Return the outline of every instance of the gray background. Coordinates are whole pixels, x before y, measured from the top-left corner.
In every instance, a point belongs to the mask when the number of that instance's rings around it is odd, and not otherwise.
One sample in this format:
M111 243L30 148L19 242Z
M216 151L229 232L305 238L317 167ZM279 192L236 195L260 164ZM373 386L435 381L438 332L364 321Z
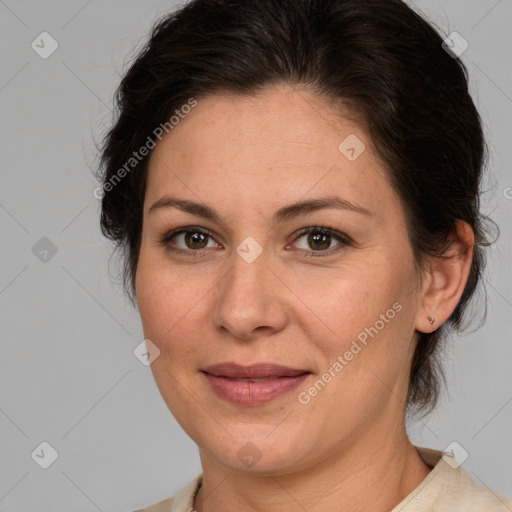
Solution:
M94 196L95 145L111 121L112 95L134 47L142 43L154 19L176 6L176 2L102 0L45 1L0 0L1 73L0 78L1 126L0 148L1 162L0 220L2 231L0 282L2 337L0 364L0 426L1 430L0 511L129 511L171 496L201 471L196 448L176 423L161 398L150 371L132 353L143 337L137 311L130 307L119 286L109 279L110 246L100 233L98 222L99 202ZM512 497L512 344L510 338L512 307L511 243L512 224L507 224L512 208L512 145L511 0L420 0L408 2L434 20L445 35L457 30L470 44L462 57L470 70L472 90L484 120L492 151L483 209L501 225L501 238L492 250L486 279L489 298L488 319L482 328L452 341L446 363L449 391L433 415L408 427L414 443L442 450L455 440L470 454L463 464L474 478L501 494ZM47 60L40 57L30 45L43 30L51 34L60 46ZM51 444L60 456L44 471L30 456L43 440ZM38 242L45 236L58 248L55 255L41 253L48 241Z

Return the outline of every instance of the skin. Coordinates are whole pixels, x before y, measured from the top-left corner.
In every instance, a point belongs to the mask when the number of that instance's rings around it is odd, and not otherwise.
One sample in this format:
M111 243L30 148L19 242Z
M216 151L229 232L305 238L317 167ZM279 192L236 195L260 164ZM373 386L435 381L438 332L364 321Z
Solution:
M468 276L474 241L472 229L461 221L454 232L450 260L431 260L421 276L415 268L401 201L389 184L384 164L379 160L364 129L349 115L309 90L282 85L269 87L255 97L217 94L199 99L196 107L156 146L149 162L141 247L136 278L136 292L144 333L161 351L151 367L161 395L178 422L199 447L204 482L193 504L198 512L225 510L264 511L304 511L347 510L389 511L425 479L431 468L424 463L406 435L404 418L410 363L418 332L431 332L446 320L457 305ZM299 388L262 406L241 406L226 401L214 394L201 369L227 360L246 365L258 362L270 362L313 372ZM403 307L308 404L299 403L298 393L311 387L364 330L374 324L396 302ZM323 209L273 225L272 214L281 207L302 200L334 195L370 210L369 216L347 210ZM217 211L224 224L173 208L148 209L166 194L203 203ZM343 245L334 237L326 237L327 257L306 257L307 253L319 254L322 241L308 244L308 235L297 235L301 229L323 225L349 237L353 242ZM179 235L164 245L161 239L171 231L188 225L210 230L214 235L200 244ZM355 161L349 161L337 147L349 134L355 134L367 147ZM250 264L235 250L248 235L257 241L263 252ZM249 441L262 457L250 468L236 456ZM171 252L172 247L188 251L184 255ZM436 317L432 326L427 317Z

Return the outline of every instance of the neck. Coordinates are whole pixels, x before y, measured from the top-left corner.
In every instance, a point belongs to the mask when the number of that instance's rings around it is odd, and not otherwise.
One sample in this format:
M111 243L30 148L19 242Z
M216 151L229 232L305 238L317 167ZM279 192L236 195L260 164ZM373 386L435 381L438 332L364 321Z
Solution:
M374 443L368 443L368 438L349 443L314 466L284 474L255 474L230 470L202 452L203 482L194 502L194 508L199 512L207 512L221 510L242 510L249 512L304 510L311 512L330 510L340 510L385 512L392 509L418 486L426 477L431 469L421 458L407 437L404 430L392 437L372 436Z

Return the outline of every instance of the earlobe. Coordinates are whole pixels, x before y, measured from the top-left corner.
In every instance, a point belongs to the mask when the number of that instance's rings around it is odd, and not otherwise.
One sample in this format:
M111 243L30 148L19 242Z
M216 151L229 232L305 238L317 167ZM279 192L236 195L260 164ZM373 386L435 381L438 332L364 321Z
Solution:
M455 309L464 290L471 268L474 244L474 234L472 228L465 221L457 221L451 236L452 243L444 255L440 257L432 259L424 283L425 283L416 318L416 329L421 332L429 333L434 331L447 320Z

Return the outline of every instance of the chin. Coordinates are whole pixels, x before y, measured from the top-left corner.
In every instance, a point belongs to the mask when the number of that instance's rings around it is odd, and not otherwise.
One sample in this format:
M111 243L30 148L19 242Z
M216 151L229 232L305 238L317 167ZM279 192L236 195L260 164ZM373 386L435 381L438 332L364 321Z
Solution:
M285 436L276 436L272 438L271 430L266 425L264 435L252 436L246 433L238 436L234 433L232 438L228 433L220 442L209 439L195 442L200 446L206 446L205 452L219 463L233 471L255 474L276 475L286 474L301 468L302 462L307 467L306 459L308 459L308 447L304 445L305 434L294 433L290 436L289 426ZM311 453L315 454L315 447L311 446ZM233 433L232 429L227 428L228 432Z

